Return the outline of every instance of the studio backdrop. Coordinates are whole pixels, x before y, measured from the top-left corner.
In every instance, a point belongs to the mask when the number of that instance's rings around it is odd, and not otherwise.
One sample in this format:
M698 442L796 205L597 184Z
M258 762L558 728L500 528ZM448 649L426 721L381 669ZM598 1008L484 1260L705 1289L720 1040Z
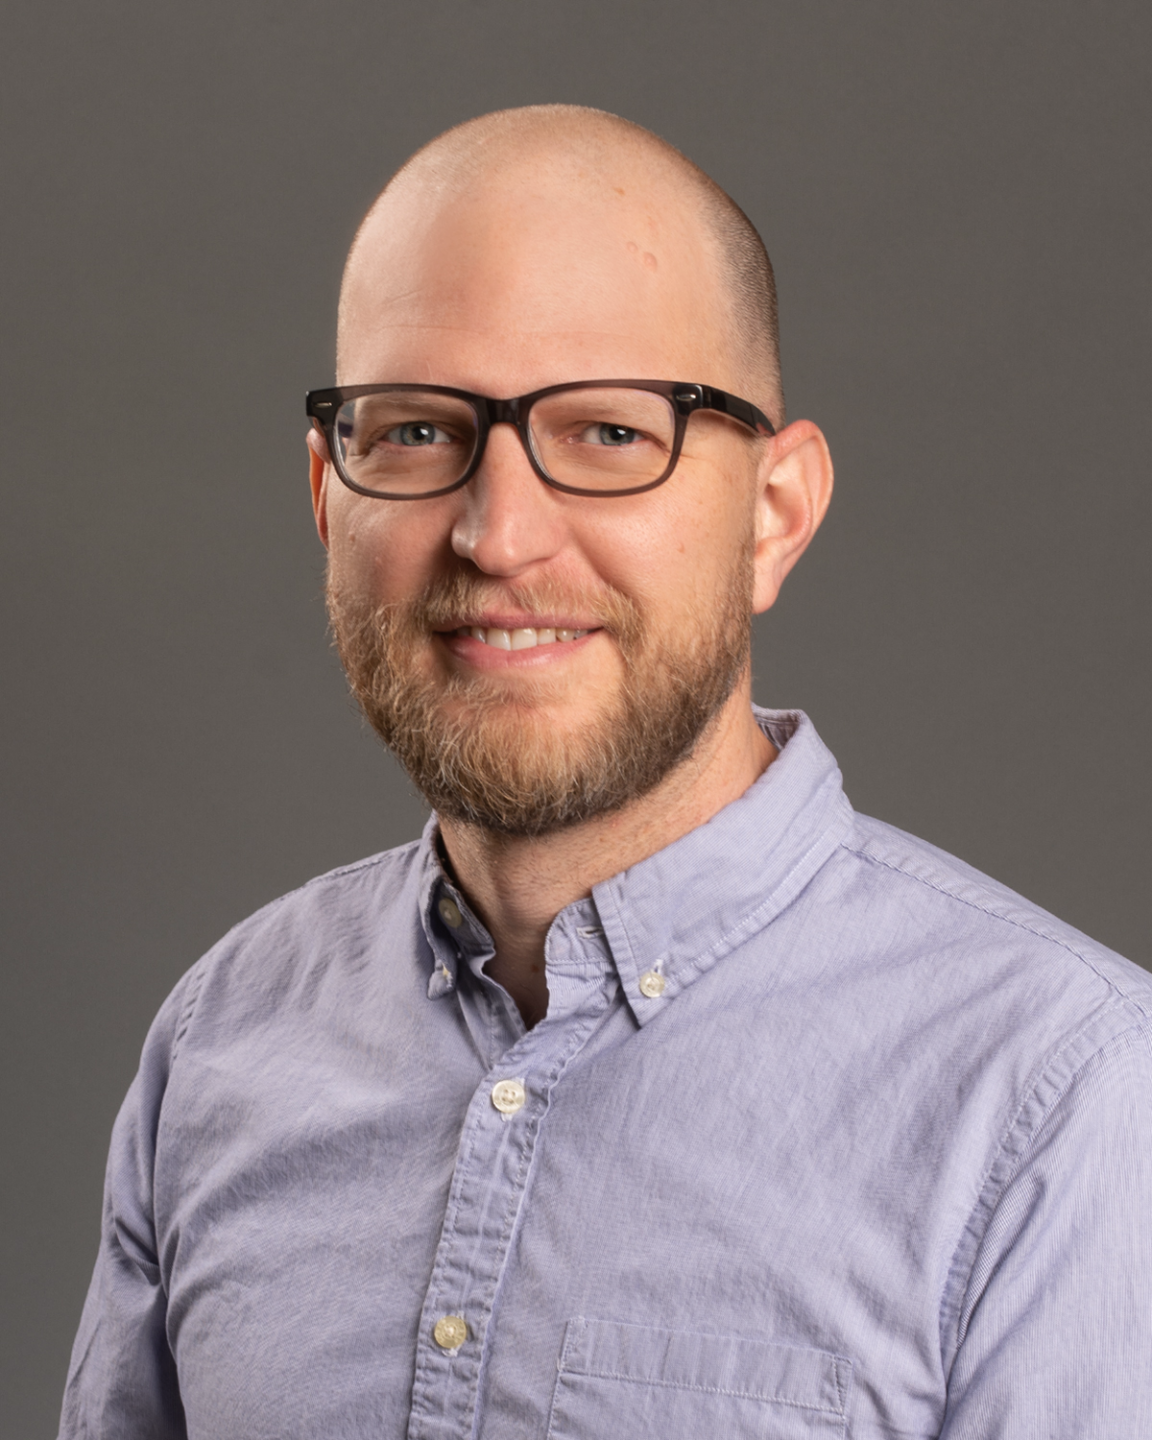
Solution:
M418 834L424 809L353 712L325 633L322 560L307 497L303 392L333 381L333 313L342 259L360 215L393 169L436 132L486 109L552 100L598 105L645 124L687 152L731 193L763 232L778 271L788 413L823 425L838 468L827 524L755 634L755 694L762 703L805 708L839 759L853 804L947 848L1143 964L1150 964L1150 463L1152 187L1148 183L1152 9L1133 0L973 0L950 6L903 0L576 0L547 6L527 0L102 0L12 0L0 49L2 285L4 764L4 1369L0 1433L53 1435L69 1349L96 1249L108 1133L154 1011L177 978L231 923L309 876Z

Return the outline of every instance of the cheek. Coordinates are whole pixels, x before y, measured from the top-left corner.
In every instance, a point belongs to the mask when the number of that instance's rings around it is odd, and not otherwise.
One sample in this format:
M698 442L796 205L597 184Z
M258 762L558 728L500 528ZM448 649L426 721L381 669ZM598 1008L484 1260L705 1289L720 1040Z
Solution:
M700 614L712 610L729 595L733 570L748 542L749 517L719 510L702 496L677 497L675 503L627 517L588 541L584 548L590 567L600 580L625 593L650 615L659 618L660 627L695 624Z
M690 613L728 593L733 571L749 548L753 525L751 496L736 488L734 476L720 472L692 477L699 482L684 486L668 497L669 503L651 516L640 552L645 560L640 572L645 588L673 613Z
M350 495L330 517L329 542L329 563L334 578L363 595L369 595L379 602L408 599L425 587L447 550L451 521L440 515L436 502L423 502L417 506Z

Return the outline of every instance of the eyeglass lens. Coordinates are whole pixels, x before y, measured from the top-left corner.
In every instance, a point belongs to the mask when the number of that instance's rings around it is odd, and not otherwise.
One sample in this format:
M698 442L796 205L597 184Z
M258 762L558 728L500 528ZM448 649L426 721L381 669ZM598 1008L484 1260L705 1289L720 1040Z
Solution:
M667 398L652 392L619 388L563 390L536 400L530 412L529 433L535 459L545 473L560 484L595 493L629 490L656 480L668 468L675 437L675 414ZM478 416L469 402L452 396L409 390L383 391L346 402L338 413L335 430L341 464L349 479L365 489L393 496L413 496L448 488L465 474L475 455L479 430Z

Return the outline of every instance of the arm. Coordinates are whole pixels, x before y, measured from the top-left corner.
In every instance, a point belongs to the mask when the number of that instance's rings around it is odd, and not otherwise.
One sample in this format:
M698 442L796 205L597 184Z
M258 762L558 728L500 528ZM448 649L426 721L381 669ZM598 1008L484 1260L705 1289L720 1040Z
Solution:
M1122 1033L1088 1059L1058 1096L1021 1153L994 1204L976 1252L958 1321L958 1347L951 1370L942 1440L1127 1440L1152 1433L1152 1047L1147 1026Z
M156 1134L175 1043L186 1003L189 975L169 997L148 1034L139 1070L115 1123L106 1176L101 1240L96 1265L73 1350L63 1405L59 1440L185 1440L186 1433L174 1359L166 1332L166 1297L158 1258L152 1198Z

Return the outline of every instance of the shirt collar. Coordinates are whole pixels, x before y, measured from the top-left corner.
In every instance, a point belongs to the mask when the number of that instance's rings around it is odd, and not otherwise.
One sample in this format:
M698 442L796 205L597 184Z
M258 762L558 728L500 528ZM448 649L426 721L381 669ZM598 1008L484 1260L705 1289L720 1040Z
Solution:
M778 750L777 758L747 791L704 824L634 866L595 886L591 894L628 1002L639 1025L647 1023L694 980L771 921L794 899L836 850L850 827L852 815L835 761L804 712L754 709L756 719ZM430 995L452 987L457 949L492 944L465 899L445 875L436 851L436 816L432 816L422 839L421 919L435 959ZM462 923L450 929L443 921L445 899L455 906Z
M594 888L593 896L636 1021L647 1024L670 1000L737 946L766 926L797 896L838 847L851 825L852 810L843 792L839 769L807 716L799 712L755 709L756 719L780 753L750 789L702 825L645 860Z

